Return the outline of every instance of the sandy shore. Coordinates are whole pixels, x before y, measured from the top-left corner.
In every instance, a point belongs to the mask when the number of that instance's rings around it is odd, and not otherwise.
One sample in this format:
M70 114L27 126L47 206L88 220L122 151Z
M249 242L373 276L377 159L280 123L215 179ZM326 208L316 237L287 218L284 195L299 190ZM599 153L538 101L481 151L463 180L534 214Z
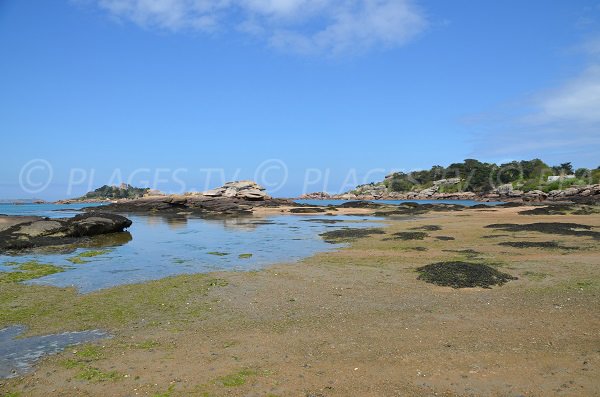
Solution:
M176 277L138 285L123 286L81 296L71 289L2 284L0 326L17 323L29 325L31 334L98 328L109 330L115 337L87 347L77 347L43 360L30 375L0 382L0 390L27 396L471 396L600 396L600 242L589 236L503 231L484 227L496 223L570 222L600 227L600 215L519 215L520 207L431 213L407 220L389 220L381 224L386 233L358 239L347 248L314 256L299 263L275 265L263 271L219 273ZM443 260L461 260L489 264L518 278L500 287L459 289L437 286L417 280L416 267ZM426 225L440 226L422 240L390 240L390 234ZM573 249L514 248L497 243L552 241ZM369 210L350 209L336 212L363 213ZM265 215L282 209L265 209Z

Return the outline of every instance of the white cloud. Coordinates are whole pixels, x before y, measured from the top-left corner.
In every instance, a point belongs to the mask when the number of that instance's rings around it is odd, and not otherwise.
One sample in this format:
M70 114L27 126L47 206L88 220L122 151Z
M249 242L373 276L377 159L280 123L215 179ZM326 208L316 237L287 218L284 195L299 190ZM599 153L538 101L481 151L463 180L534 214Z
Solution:
M285 50L302 53L321 53L340 54L361 52L376 47L398 47L412 39L427 27L427 22L421 10L410 0L97 0L98 6L117 18L131 21L141 26L176 31L189 30L205 32L226 31L236 31L262 38L271 46Z
M600 64L596 64L589 67L579 76L565 83L557 89L545 93L543 98L536 101L535 105L538 111L524 120L534 125L542 125L552 123L574 123L580 125L595 125L600 128Z
M587 66L577 75L550 89L532 95L498 111L471 119L470 126L476 141L475 154L498 156L509 155L513 157L532 156L538 157L546 153L560 161L561 156L577 156L576 160L590 162L591 166L597 162L600 148L600 54L595 40L587 42L583 48L588 57Z

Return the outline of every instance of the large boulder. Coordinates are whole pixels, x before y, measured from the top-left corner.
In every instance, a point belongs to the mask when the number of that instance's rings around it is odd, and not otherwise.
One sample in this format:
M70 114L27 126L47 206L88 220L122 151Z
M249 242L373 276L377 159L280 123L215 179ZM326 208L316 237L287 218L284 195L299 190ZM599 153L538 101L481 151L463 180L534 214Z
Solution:
M210 197L242 198L248 200L265 200L270 198L263 187L252 181L247 180L243 181L236 181L227 183L221 187L201 193L205 196Z
M131 220L123 216L112 214L91 212L70 218L61 218L57 219L43 218L33 220L25 218L14 217L13 225L0 231L0 251L14 250L32 248L41 246L71 244L76 243L79 239L110 233L122 232L132 224Z
M532 190L521 194L523 195L522 196L522 200L524 201L531 202L540 202L545 200L548 196L547 194L539 190Z

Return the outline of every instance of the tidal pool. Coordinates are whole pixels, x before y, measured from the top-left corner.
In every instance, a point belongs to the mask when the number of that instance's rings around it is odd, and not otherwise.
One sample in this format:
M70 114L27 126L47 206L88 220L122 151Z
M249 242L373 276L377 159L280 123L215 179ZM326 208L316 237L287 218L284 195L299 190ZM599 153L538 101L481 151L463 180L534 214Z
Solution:
M69 346L90 342L101 338L105 338L110 335L100 330L94 330L75 332L68 332L57 334L19 338L17 337L27 329L23 326L12 326L4 329L0 329L0 378L11 378L25 373L31 370L36 361L46 355L59 353Z
M99 239L100 247L92 246L69 252L40 252L16 256L0 255L0 271L15 271L15 262L35 261L64 267L64 271L28 281L27 283L68 287L73 286L83 293L124 284L138 283L184 273L202 273L221 270L238 271L255 270L274 263L295 261L319 252L335 249L340 246L325 243L319 235L325 231L347 227L373 227L379 218L372 217L309 215L283 215L260 218L248 217L213 219L186 217L139 216L124 214L134 222L127 233Z

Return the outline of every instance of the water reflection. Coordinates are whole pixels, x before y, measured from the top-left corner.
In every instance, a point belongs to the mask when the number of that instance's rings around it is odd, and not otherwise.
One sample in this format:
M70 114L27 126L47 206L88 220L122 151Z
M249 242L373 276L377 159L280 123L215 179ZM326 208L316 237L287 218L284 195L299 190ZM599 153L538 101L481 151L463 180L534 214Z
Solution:
M19 261L35 260L64 267L65 271L29 281L27 283L68 287L73 286L83 293L118 285L148 281L183 273L203 273L218 270L255 270L270 264L295 261L319 252L335 249L337 245L327 244L318 235L332 228L355 227L373 227L377 218L369 217L361 221L352 216L336 216L332 225L332 217L321 215L293 216L281 215L266 217L217 217L205 218L178 216L172 217L127 215L133 222L128 232L103 236L90 240L81 248L50 252L36 252L20 256ZM102 253L86 256L85 251L103 247ZM0 263L15 259L0 255ZM84 254L82 262L73 259L80 254Z
M23 338L16 338L27 329L23 326L11 326L10 328L0 329L0 378L10 378L20 375L29 371L34 363L45 355L55 354L60 352L69 346L93 341L102 338L110 336L106 333L99 330L94 330L56 334Z

